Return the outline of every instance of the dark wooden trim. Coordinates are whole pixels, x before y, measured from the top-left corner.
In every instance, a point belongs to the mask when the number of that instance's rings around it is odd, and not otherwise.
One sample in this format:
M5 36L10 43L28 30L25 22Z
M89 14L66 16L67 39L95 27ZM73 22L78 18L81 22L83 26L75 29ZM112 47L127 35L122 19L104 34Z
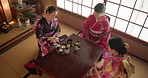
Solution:
M148 60L145 60L135 55L128 52L128 54L133 56L147 63L148 63Z

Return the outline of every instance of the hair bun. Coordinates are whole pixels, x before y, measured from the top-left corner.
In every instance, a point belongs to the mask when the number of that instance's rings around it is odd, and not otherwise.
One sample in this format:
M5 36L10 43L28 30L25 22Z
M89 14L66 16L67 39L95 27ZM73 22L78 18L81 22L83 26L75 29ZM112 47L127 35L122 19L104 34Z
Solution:
M129 44L128 43L124 43L126 49L130 48L129 47Z

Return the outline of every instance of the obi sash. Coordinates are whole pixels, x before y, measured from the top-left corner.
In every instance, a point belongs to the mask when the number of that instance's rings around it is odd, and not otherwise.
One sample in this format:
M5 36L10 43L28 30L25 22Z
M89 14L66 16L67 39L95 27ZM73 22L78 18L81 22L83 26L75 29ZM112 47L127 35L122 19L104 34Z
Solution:
M96 25L98 21L94 23L92 27L89 27L89 31L88 32L90 33L88 34L98 38L103 36L107 36L110 32L110 31L106 33L103 33L101 30L97 31L93 30L92 28ZM104 27L102 26L101 24L102 28Z

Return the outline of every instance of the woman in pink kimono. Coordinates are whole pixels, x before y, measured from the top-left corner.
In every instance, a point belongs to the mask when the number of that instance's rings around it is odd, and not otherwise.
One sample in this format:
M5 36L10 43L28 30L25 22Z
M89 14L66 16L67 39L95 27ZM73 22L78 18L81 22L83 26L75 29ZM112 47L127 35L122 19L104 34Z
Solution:
M93 74L90 78L129 78L128 75L127 70L126 72L123 66L122 61L125 60L125 55L127 52L127 48L130 46L126 43L124 43L124 41L119 37L114 37L109 40L108 51L113 55L109 56L105 56L104 58L105 60L102 66L100 67L96 64L92 70Z
M101 3L98 3L94 8L94 13L87 18L84 23L83 28L83 33L79 35L84 38L85 38L90 41L94 42L94 43L99 45L105 48L106 48L106 46L108 43L109 37L110 39L110 33L111 35L110 30L110 26L108 18L105 16L105 5Z
M125 54L127 53L127 48L130 46L126 43L124 43L124 41L119 37L114 37L110 39L109 42L108 51L111 52L112 56L106 57L104 57L105 59L103 66L102 73L101 71L101 76L103 76L105 78L127 78L127 73L126 73L122 64L122 62L125 58Z

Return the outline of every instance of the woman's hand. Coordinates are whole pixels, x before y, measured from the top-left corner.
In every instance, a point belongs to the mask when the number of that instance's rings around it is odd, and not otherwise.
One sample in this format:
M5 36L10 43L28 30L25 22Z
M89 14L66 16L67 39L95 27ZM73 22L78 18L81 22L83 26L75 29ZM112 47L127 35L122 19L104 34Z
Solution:
M48 39L51 43L55 44L59 43L59 39L56 37L48 37Z

